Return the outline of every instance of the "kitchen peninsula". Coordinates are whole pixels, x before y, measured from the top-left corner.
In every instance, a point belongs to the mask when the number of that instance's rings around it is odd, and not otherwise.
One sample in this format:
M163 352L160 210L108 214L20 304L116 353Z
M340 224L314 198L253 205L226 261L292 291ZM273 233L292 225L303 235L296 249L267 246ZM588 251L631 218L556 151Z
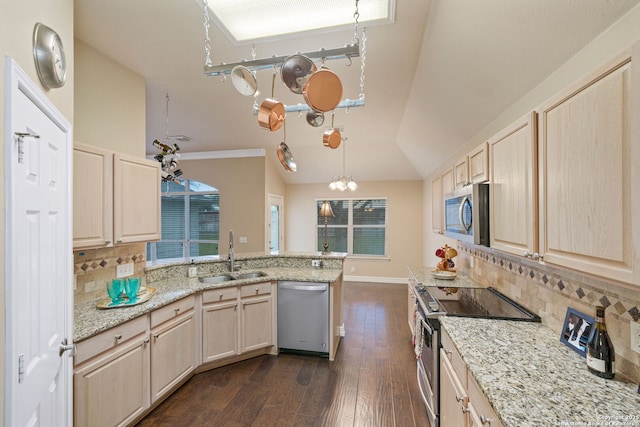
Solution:
M147 266L144 286L157 290L148 302L128 307L97 309L95 300L75 305L74 340L77 344L74 372L74 406L76 425L86 425L87 420L106 419L108 425L127 425L141 418L196 373L263 354L277 354L277 282L284 280L304 282L323 282L329 284L329 359L333 360L343 332L342 289L344 253L326 254L311 253L274 255L254 254L236 254L234 263L241 269L231 272L227 261L215 260ZM209 283L201 278L229 276L226 281ZM123 396L116 397L108 390L112 386L122 390ZM312 267L312 260L320 260L323 267ZM195 268L197 275L189 277L190 270Z

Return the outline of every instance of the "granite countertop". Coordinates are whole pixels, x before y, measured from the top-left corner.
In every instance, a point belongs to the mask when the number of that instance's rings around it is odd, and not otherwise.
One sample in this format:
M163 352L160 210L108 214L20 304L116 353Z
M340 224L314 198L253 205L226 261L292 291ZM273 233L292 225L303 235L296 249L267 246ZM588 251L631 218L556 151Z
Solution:
M183 277L154 281L147 286L158 289L150 300L144 303L129 307L121 307L109 309L99 309L95 306L99 300L74 305L74 342L78 342L125 322L150 312L185 297L205 290L229 287L275 280L287 280L319 282L335 282L342 273L342 269L320 268L302 268L270 267L258 269L267 276L255 278L216 283L203 283L196 277ZM251 272L248 270L241 273Z
M471 279L468 275L461 271L456 271L457 275L455 279L449 280L440 279L433 277L431 273L435 270L435 267L418 267L410 266L408 268L411 278L415 280L415 284L430 287L469 287L476 288L481 286Z
M588 372L585 359L561 343L557 334L546 326L538 323L456 317L440 317L440 322L452 339L458 351L503 424L507 427L528 427L573 425L614 426L640 426L640 396L637 392L638 385L618 379L605 380Z

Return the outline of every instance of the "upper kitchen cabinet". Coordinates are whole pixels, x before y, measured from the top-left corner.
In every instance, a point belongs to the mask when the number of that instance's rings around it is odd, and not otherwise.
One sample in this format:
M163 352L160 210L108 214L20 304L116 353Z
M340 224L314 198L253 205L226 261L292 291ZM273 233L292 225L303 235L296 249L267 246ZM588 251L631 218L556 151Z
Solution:
M454 185L455 189L458 189L468 185L485 182L489 180L488 149L488 143L483 143L477 147L454 164L453 169Z
M545 261L625 282L633 282L633 265L634 249L632 228L640 226L640 216L632 217L632 191L640 186L637 174L632 168L638 168L638 133L632 132L631 122L638 119L639 108L631 109L632 103L632 66L637 67L629 51L611 61L539 107L539 155L540 249Z
M75 143L73 153L73 160L74 164L73 177L73 248L98 247L112 245L113 238L113 152Z
M469 184L468 156L464 156L463 158L453 164L453 170L454 188L457 189L461 188Z
M109 247L115 244L160 240L160 188L161 176L159 163L145 159L116 153L96 147L80 144L74 144L74 216L73 220L74 232L73 243L74 249L87 248Z
M160 240L161 234L161 195L160 191L161 175L161 168L159 162L121 154L114 154L114 238L116 243L122 243L143 242Z
M452 192L454 189L454 183L453 168L450 168L444 172L441 176L442 182L442 195L443 197L447 194Z
M490 173L491 179L489 196L490 200L490 211L491 247L518 255L533 254L537 248L536 181L536 113L530 113L521 118L488 141Z

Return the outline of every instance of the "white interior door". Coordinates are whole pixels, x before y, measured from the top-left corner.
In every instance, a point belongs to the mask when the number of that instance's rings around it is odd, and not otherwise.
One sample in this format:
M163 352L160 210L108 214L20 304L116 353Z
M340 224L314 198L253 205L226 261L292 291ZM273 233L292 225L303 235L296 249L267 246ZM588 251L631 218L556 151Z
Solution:
M268 253L278 253L284 251L283 244L283 197L269 194L268 198L269 202L268 223L268 230L269 234L268 239Z
M70 124L13 60L7 57L5 67L5 107L8 119L5 124L5 202L6 210L5 274L7 342L5 359L6 367L5 393L6 397L5 425L17 426L70 426L72 421L72 360L69 356L70 351L62 352L62 344L72 339L73 303L71 202L72 144Z

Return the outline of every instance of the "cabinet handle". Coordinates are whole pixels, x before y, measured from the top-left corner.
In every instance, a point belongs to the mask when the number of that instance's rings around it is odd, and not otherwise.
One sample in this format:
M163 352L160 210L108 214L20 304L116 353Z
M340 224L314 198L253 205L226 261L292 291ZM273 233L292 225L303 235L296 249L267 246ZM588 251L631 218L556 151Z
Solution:
M154 341L155 342L156 342L160 336L160 334L155 334L153 335Z
M534 253L532 255L532 259L535 260L543 260L543 256L542 254Z
M235 304L234 307L234 311L237 311L238 304Z
M223 293L220 293L219 295L219 299L222 300L223 298Z
M116 334L115 336L115 340L117 341L121 339L122 339L122 335L120 334Z
M259 288L256 288L255 290L256 294L259 294Z
M178 312L179 314L180 308L175 308L174 311L177 316Z
M145 345L148 344L149 344L150 340L150 339L147 335L143 341Z
M530 258L532 257L532 253L528 251L525 251L523 254L524 257Z
M493 419L491 418L486 417L483 415L481 415L480 418L482 424L490 424Z
M463 413L471 412L470 411L470 409L468 407L464 406L462 406L461 409Z
M116 241L116 243L120 243L124 242L120 239Z
M111 241L110 240L106 240L105 243L106 245L107 243L107 245L111 243Z

